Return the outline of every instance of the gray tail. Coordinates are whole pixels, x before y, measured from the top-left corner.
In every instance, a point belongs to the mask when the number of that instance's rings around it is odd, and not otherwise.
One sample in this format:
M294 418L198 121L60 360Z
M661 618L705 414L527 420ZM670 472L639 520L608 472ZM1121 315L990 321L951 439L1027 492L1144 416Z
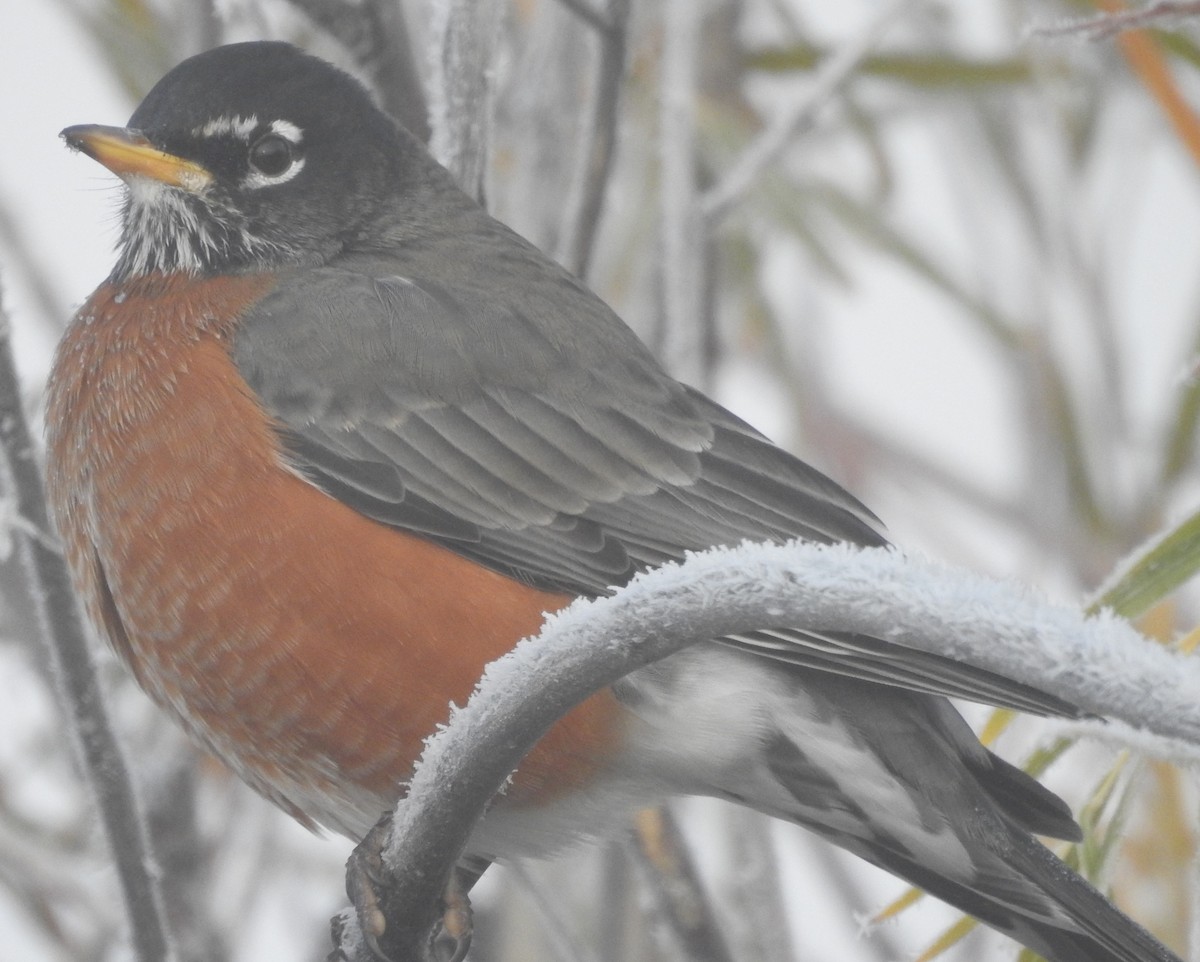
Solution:
M824 679L821 694L838 706L770 737L764 747L768 770L790 799L791 805L763 807L811 829L865 859L905 879L1056 962L1180 962L1177 956L1124 914L1033 837L1033 833L1077 840L1081 833L1064 802L1025 773L985 750L947 700L903 692L865 689L858 684Z
M967 884L939 875L909 858L887 851L873 851L869 859L1055 962L1180 962L1179 958L1140 926L1116 909L1108 900L1037 841L1014 830L1008 860L1019 885L1002 877L982 877ZM1031 898L1029 882L1035 891Z

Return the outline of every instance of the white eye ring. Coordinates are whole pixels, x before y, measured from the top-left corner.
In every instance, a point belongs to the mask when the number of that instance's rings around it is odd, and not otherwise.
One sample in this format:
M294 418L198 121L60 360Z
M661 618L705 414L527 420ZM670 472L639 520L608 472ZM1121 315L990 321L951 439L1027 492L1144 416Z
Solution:
M268 133L257 140L249 149L249 161L252 168L259 173L267 177L276 178L285 173L294 163L293 146L290 141L274 133Z
M249 147L249 158L250 171L242 185L245 189L256 189L283 184L295 177L304 166L305 158L297 154L302 138L301 129L288 121L276 120L269 125L266 132Z

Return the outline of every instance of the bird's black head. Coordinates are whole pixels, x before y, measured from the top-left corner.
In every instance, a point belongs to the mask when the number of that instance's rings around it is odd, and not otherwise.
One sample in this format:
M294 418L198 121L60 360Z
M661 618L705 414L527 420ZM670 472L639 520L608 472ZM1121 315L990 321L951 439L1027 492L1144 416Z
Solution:
M338 69L283 42L251 42L220 47L188 59L161 78L132 115L127 128L84 126L63 130L64 138L123 177L127 185L120 254L112 279L121 280L152 272L227 273L325 262L369 229L385 204L404 195L419 170L427 177L431 164L420 145L377 108L360 82Z

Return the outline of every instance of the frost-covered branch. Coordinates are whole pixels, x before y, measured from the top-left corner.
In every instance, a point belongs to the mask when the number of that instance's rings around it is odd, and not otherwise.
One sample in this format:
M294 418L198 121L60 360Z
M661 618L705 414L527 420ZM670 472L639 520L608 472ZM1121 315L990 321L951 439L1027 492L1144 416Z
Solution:
M1093 17L1066 20L1060 23L1037 26L1030 29L1029 36L1043 38L1076 37L1092 41L1104 40L1124 31L1169 25L1184 19L1200 17L1200 2L1177 2L1173 0L1160 0L1137 9L1109 11Z
M1142 732L1143 746L1200 760L1200 664L1143 639L1129 624L1108 614L1092 618L1037 598L1027 589L889 550L793 543L784 545L748 545L706 552L642 575L607 599L577 602L549 618L541 632L489 666L467 707L453 711L450 724L429 740L404 801L397 808L380 860L387 879L380 904L371 906L376 931L386 919L384 944L393 958L419 958L451 870L491 798L535 741L575 704L629 672L702 639L766 628L795 628L862 633L978 666L1059 696L1090 713L1115 718Z
M7 317L0 303L0 490L15 501L17 513L38 536L19 530L16 542L31 585L31 598L56 680L61 712L68 723L111 850L130 925L133 950L138 962L160 962L174 956L157 879L159 874L127 764L112 729L99 684L92 652L62 554L48 535L50 528L37 456L24 414L12 352Z

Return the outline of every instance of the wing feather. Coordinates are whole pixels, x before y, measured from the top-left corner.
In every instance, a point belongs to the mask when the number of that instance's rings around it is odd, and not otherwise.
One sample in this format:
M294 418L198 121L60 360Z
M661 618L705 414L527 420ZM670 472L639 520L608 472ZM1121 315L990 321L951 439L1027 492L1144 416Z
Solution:
M543 289L532 281L519 306L493 296L504 286L485 274L436 279L448 266L427 262L413 266L411 281L393 259L385 264L349 259L341 267L305 271L306 296L263 300L236 335L233 354L244 377L277 422L292 467L324 491L378 522L419 534L493 569L541 588L586 596L603 596L642 570L682 558L687 551L750 540L885 543L877 518L833 481L780 449L714 402L672 380L607 307L548 262L535 259L553 283ZM997 675L875 638L799 629L749 632L718 641L792 666L1042 713L1075 714L1073 706Z

